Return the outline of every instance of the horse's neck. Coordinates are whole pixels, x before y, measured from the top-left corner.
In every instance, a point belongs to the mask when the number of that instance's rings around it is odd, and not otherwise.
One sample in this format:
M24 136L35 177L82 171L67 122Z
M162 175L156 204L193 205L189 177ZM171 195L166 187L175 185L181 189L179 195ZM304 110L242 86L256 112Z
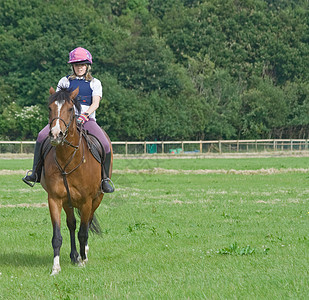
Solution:
M82 155L81 147L81 143L80 134L75 125L73 128L69 128L68 134L66 138L67 143L66 141L62 145L58 145L56 148L56 154L57 158L60 162L60 160L66 161L71 158L71 157L74 153L74 159L79 159Z
M69 142L73 145L78 145L79 143L80 137L80 133L77 129L76 125L74 125L72 124L69 129L68 133L67 138L66 138L68 142Z

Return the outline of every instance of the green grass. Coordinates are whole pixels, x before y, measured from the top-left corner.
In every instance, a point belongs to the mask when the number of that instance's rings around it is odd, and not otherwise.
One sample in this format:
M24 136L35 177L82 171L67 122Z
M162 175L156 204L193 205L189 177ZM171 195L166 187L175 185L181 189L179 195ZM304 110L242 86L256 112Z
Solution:
M176 169L190 170L203 169L225 169L246 170L250 169L254 170L264 168L308 168L309 157L267 157L265 158L215 158L203 159L199 158L185 159L162 159L158 158L150 159L114 159L114 169L118 170L133 169L151 169L155 168ZM32 159L0 159L0 169L18 170L23 169L31 169L32 165Z
M88 264L84 269L71 265L69 257L69 236L63 213L61 261L62 272L54 277L49 276L52 266L52 248L51 244L52 230L47 207L0 207L0 239L1 243L0 264L0 299L209 299L306 299L308 294L308 251L309 241L308 230L309 216L308 212L309 174L300 172L265 175L223 174L134 174L114 172L113 180L116 186L116 193L105 195L101 205L97 211L103 232L102 237L91 235L89 239L90 251ZM114 170L162 168L193 170L199 169L252 170L267 168L285 169L290 168L307 168L308 158L292 158L143 160L115 160ZM22 175L0 175L0 204L46 203L46 194L38 184L32 189L21 182ZM0 169L31 169L31 160L0 160Z
M272 158L215 158L203 159L199 158L187 159L115 159L114 165L115 169L148 169L155 168L178 169L188 170L207 169L225 169L246 170L250 169L254 170L264 168L308 168L309 157L294 157L276 158L270 157Z

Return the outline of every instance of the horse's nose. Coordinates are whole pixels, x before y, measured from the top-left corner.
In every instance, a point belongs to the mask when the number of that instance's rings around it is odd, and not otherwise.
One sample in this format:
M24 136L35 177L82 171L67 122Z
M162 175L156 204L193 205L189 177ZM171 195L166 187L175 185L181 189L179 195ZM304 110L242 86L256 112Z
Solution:
M55 127L51 129L49 134L51 138L56 139L58 138L61 132L61 130L57 128L56 129Z
M64 137L64 133L62 131L57 128L52 128L49 133L50 140L54 143L55 143L59 144L57 143L61 142L62 138Z

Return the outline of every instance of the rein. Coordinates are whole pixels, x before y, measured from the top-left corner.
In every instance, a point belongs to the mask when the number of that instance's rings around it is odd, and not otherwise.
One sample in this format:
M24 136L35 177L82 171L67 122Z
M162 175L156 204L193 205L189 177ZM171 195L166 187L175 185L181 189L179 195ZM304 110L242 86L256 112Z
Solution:
M84 146L85 145L81 144L82 135L82 131L80 131L80 135L79 142L78 146L75 146L70 143L67 144L75 149L72 155L66 165L62 168L57 159L56 154L56 150L54 153L54 160L63 178L64 185L67 191L68 199L68 203L70 208L73 208L72 203L70 192L67 180L67 175L71 174L72 173L81 166L81 165L84 161L84 157L85 151ZM82 145L82 158L78 165L74 168L68 172L67 173L66 169L72 161L79 148L80 145Z
M82 143L82 149L83 153L82 158L79 164L74 168L68 172L65 171L65 170L69 165L72 161L76 154L81 144L82 135L82 131L80 131L79 140L79 144L76 146L72 145L71 143L67 142L68 145L74 148L74 151L72 155L69 160L63 168L60 165L58 161L56 156L56 152L54 152L54 158L57 166L60 171L61 171L62 175L68 175L75 171L83 162L84 160L84 153L85 153L84 149L84 145Z
M63 178L64 185L66 189L68 197L68 203L70 208L73 208L72 203L70 192L67 180L67 176L72 173L79 168L84 161L85 159L85 150L84 145L82 142L82 129L80 129L79 140L78 145L74 145L66 139L68 134L68 131L73 119L73 115L74 111L72 111L72 112L69 123L67 125L66 123L62 118L58 117L55 118L51 120L50 125L51 125L54 120L58 119L63 122L66 128L62 139L62 144L61 142L62 146L64 143L73 148L74 148L74 151L68 161L64 167L61 167L61 166L57 159L56 152L55 150L54 152L54 160ZM67 168L73 160L75 156L81 145L82 145L82 156L81 160L76 167L69 171L66 170Z
M60 117L56 117L51 120L49 124L51 129L51 125L55 120L59 120L63 122L65 126L65 130L63 134L63 142L67 143L68 144L73 147L77 147L75 146L74 146L66 140L68 133L69 128L72 122L73 118L74 111L72 109L72 113L71 114L69 123L67 125L66 122ZM77 148L79 146L78 144Z

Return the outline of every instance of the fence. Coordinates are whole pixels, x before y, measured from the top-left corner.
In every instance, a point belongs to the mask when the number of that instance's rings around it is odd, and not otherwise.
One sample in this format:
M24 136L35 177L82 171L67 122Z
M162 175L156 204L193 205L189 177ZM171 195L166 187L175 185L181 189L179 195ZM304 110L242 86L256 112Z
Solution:
M206 141L155 141L133 142L112 142L114 154L127 156L128 155L158 155L162 154L179 155L194 154L192 155L219 153L217 154L232 153L252 153L278 151L308 151L308 139L265 139L263 140L228 140ZM0 153L33 153L35 142L33 141L0 141Z

